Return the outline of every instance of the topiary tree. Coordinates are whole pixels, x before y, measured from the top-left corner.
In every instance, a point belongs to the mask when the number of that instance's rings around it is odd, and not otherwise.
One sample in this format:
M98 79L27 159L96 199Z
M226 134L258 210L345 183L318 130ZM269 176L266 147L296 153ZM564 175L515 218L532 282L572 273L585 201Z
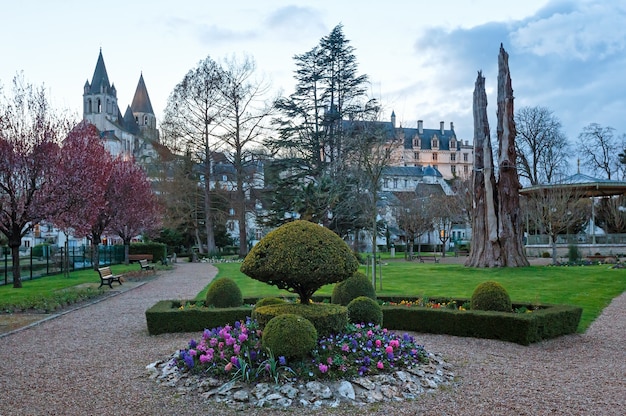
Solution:
M217 308L238 307L243 305L243 299L241 291L235 282L229 278L223 277L215 280L210 285L206 295L205 302L207 306L213 306Z
M301 304L308 305L311 297L321 286L342 281L354 274L358 267L358 261L346 243L338 236L326 228L307 221L298 220L283 225L268 234L256 245L252 249L243 261L240 270L245 274L255 279L299 295Z
M351 301L347 306L348 312L348 317L350 322L356 324L364 323L366 324L371 323L377 325L381 325L383 321L383 313L379 304L374 300L365 296L359 296Z
M318 335L316 329L312 323L301 316L293 314L284 314L275 317L270 320L265 327L262 334L262 343L264 347L270 349L274 356L284 356L288 358L304 358L316 347Z
M371 281L364 273L357 271L352 276L345 280L336 284L331 295L331 303L336 304L340 304L345 306L354 299L360 296L365 296L374 300L376 299L376 293Z
M476 310L497 311L510 312L512 309L512 303L509 295L502 285L493 281L487 281L478 285L474 291L471 298L471 309Z

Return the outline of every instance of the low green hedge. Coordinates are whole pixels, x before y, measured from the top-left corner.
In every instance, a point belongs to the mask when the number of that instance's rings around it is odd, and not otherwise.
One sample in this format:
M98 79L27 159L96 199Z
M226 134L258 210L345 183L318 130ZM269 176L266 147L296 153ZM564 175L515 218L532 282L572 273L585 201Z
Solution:
M583 308L564 305L538 305L538 309L534 310L530 313L513 313L482 311L443 309L433 309L421 307L391 306L383 306L383 326L389 329L469 337L496 339L524 345L576 332ZM172 300L159 302L146 311L148 330L151 335L178 332L197 332L245 319L253 314L250 305L257 301L253 298L245 298L243 307L235 308L186 309L180 311L181 301ZM400 298L378 298L386 302L400 301ZM528 307L528 304L513 304L513 308ZM458 305L463 305L468 299L456 299ZM324 298L318 298L314 301L324 301Z
M582 313L582 308L573 306L561 305L539 305L539 308L529 313L514 313L470 310L436 309L400 306L383 306L383 326L396 330L403 330L426 333L443 334L465 337L496 339L525 345L545 339L549 339L576 332ZM514 309L527 305L513 304ZM466 300L457 300L460 305Z
M193 332L202 331L208 328L213 328L245 319L250 316L252 312L252 308L247 306L232 308L215 308L203 309L205 308L179 310L182 301L170 300L160 301L146 311L146 317L149 334L154 335L165 333L188 332Z

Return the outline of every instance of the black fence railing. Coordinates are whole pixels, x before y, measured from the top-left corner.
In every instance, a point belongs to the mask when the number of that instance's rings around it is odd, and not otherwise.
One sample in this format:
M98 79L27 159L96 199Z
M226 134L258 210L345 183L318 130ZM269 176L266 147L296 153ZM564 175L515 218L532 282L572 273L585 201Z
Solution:
M20 250L20 275L22 280L30 280L64 272L64 259L67 268L71 271L93 268L93 246L70 247L66 257L64 247L48 246L37 246ZM124 245L115 245L113 246L98 246L100 266L124 263ZM13 264L10 248L5 246L2 249L1 267L2 273L0 281L0 285L13 284Z

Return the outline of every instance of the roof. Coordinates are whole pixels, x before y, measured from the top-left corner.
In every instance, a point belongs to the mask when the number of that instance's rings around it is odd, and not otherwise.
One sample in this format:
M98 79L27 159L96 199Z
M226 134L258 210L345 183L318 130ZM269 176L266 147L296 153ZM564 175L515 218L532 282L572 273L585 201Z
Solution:
M140 130L140 129L137 123L134 115L131 110L130 106L128 106L125 112L122 121L123 119L123 126L125 130L133 134L138 134Z
M443 175L435 168L430 165L426 167L418 166L388 166L383 169L383 175L403 176L420 177L426 176L443 177Z
M90 93L94 94L98 94L102 91L102 87L104 87L104 92L110 92L110 90L114 90L114 87L112 88L110 83L103 58L102 51L100 50L95 70L94 71L90 88Z
M140 77L131 106L132 113L141 113L154 114L149 97L145 83L141 73Z
M520 194L525 195L529 195L540 192L546 192L552 189L574 189L584 197L590 197L609 196L626 194L626 182L604 179L595 178L584 174L578 173L553 184L542 184L524 188L520 190Z

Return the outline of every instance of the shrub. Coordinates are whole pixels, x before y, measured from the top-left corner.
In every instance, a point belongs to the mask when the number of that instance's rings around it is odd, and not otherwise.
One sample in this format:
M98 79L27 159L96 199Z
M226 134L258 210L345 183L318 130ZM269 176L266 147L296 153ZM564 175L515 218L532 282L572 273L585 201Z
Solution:
M285 304L268 305L255 308L252 313L252 318L257 320L262 329L274 317L284 314L296 314L310 320L317 330L320 337L339 333L343 331L348 322L347 308L339 305L325 304L310 304L306 305L294 303L283 303Z
M217 308L221 308L238 307L243 305L243 296L238 286L232 279L223 277L213 281L209 287L206 296L206 300L205 302L207 306L213 306Z
M272 352L274 356L283 356L289 358L304 358L314 349L317 343L317 331L312 323L304 317L293 314L285 314L274 317L270 320L265 327L262 334L262 344Z
M571 244L569 245L568 246L568 258L569 262L576 263L581 257L581 255L577 245L575 244Z
M282 299L274 297L269 297L267 298L263 298L257 301L254 307L256 308L268 305L283 304L286 302Z
M541 257L544 258L550 258L551 256L552 255L548 252L542 252Z
M333 290L331 298L331 302L335 304L340 304L345 306L354 299L360 296L365 296L374 300L376 299L376 292L370 280L361 272L356 271L352 276L345 280L336 284Z
M348 318L351 323L358 324L362 323L367 324L381 325L383 320L383 314L380 305L374 300L369 297L361 296L352 300L347 306L348 314Z
M307 221L298 220L285 224L269 233L254 246L243 261L240 270L245 274L255 279L290 291L299 295L302 304L307 304L315 291L324 285L339 282L348 278L358 269L358 261L346 243L338 236L328 229Z
M505 289L498 282L488 281L478 285L474 291L471 298L471 308L475 310L496 311L508 312L512 310L512 305L510 297Z

